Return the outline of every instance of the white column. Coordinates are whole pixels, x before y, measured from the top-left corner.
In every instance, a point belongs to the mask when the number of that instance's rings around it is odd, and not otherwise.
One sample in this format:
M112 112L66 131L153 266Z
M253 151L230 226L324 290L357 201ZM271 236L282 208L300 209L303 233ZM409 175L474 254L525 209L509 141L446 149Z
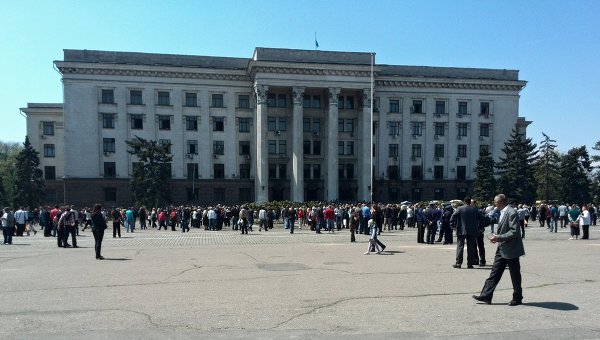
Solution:
M304 196L303 157L303 103L304 87L293 87L293 107L292 130L292 170L291 187L292 201L297 202L304 202Z
M363 110L360 119L360 138L361 142L359 158L358 181L359 188L358 193L358 200L371 201L372 179L372 134L371 99L371 93L370 89L363 89Z
M256 84L254 86L257 100L256 115L256 122L255 126L256 130L255 139L256 143L255 158L256 173L255 184L255 202L268 202L268 153L267 130L267 96L268 86Z
M327 171L326 176L326 190L325 197L327 201L338 200L338 166L339 162L338 149L338 96L340 92L340 88L329 88L329 102L328 123L329 127L327 130L327 143L326 166Z

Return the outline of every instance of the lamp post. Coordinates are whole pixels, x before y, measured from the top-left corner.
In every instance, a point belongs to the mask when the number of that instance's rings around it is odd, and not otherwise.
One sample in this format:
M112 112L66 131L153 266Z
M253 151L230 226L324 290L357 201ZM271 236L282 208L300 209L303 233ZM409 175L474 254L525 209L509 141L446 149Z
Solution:
M63 205L66 205L66 179L68 179L68 177L69 176L65 175L63 177L62 175L63 185Z

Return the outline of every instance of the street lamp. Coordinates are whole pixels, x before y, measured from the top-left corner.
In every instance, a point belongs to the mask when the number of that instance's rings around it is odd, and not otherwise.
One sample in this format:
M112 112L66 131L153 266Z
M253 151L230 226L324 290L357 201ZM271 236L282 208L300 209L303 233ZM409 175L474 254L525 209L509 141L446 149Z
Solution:
M62 176L63 184L63 205L66 205L66 180L68 177L69 176L66 175Z

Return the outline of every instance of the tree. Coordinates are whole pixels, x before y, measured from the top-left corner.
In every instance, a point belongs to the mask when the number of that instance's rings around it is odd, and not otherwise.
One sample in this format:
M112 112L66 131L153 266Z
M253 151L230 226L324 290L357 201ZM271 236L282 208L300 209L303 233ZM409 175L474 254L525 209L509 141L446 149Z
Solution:
M498 190L511 199L516 201L530 204L535 201L537 185L534 174L534 165L537 153L536 148L536 144L533 144L531 138L527 138L518 132L517 126L512 131L509 139L502 149L504 156L499 158L499 161L496 166L498 176Z
M476 167L476 179L474 185L473 197L478 201L492 201L496 193L496 181L494 175L494 171L495 163L488 149L481 149L479 157Z
M1 207L0 208L8 205L12 205L12 200L14 196L15 187L14 186L16 170L15 168L16 156L23 146L19 143L7 142L0 142L0 203Z
M538 154L539 158L535 164L535 177L538 183L537 192L537 197L547 202L551 200L557 200L560 196L560 186L561 180L559 168L561 160L561 155L555 150L556 148L555 140L549 139L551 138L542 132L544 139L540 142L540 146L538 150Z
M562 184L561 193L563 194L561 198L563 202L576 203L589 203L591 200L591 185L590 174L592 169L591 162L586 146L580 146L582 147L571 148L562 159L560 166L560 172L562 179Z
M159 144L155 141L148 141L137 136L132 141L125 141L129 148L128 153L137 156L139 161L134 167L131 182L135 204L139 206L160 207L170 203L170 189L171 167L172 156L169 151L170 144L163 145Z
M14 207L37 207L44 202L45 196L44 184L42 171L39 167L40 163L39 154L30 144L28 137L26 137L22 150L18 152L15 159L14 194L12 203Z

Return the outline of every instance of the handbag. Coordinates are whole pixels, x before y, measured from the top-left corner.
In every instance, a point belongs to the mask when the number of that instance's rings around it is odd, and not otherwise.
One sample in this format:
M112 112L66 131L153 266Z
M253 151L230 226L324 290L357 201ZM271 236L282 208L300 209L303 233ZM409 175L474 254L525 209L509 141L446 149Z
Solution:
M571 223L570 221L570 227L573 228L578 228L579 226L580 225L576 222L572 221Z

